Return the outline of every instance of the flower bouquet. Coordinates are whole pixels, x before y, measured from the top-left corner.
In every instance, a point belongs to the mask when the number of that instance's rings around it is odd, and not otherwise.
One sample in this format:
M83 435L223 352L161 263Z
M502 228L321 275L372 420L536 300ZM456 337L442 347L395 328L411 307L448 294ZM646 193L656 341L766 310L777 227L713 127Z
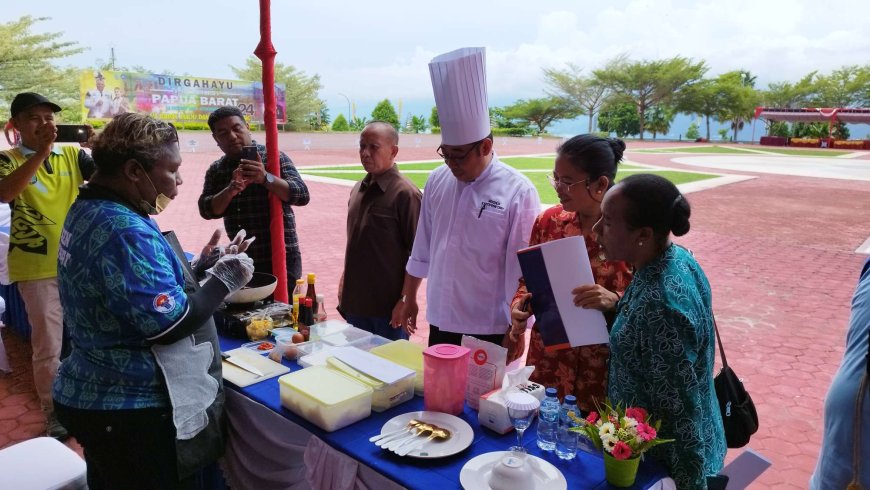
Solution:
M623 408L620 403L615 406L606 401L603 411L599 406L598 411L591 412L585 419L569 414L578 424L572 431L577 432L591 440L598 450L603 450L607 481L615 486L628 487L634 483L641 455L652 447L673 441L673 439L662 439L658 437L658 430L661 424L660 420L653 422L645 409L638 407Z

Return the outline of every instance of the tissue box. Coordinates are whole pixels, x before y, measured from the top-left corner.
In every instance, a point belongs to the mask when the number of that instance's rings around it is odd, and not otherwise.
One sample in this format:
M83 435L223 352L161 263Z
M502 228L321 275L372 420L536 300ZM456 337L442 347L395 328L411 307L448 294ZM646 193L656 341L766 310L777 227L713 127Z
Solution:
M504 389L500 388L489 392L480 397L478 417L479 424L492 430L500 434L506 434L512 430L513 426L507 412L507 408L505 404L506 398L506 394L515 391L521 391L532 395L540 401L545 397L545 389L542 385L532 382L527 382L510 388Z

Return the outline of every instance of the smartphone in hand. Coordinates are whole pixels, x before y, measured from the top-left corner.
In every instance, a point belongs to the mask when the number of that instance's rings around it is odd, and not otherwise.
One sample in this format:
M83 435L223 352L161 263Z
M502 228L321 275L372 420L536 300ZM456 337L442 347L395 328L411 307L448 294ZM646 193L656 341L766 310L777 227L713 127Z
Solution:
M64 143L82 143L87 141L89 132L87 126L81 125L56 125L57 134L55 142Z
M259 154L256 146L251 145L249 146L243 146L241 153L241 159L249 160L254 161L259 161Z

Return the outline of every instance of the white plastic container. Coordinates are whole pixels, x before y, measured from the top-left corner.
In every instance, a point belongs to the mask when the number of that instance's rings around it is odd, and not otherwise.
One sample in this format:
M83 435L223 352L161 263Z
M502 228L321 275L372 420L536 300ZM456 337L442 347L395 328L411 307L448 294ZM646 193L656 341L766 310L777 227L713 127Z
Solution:
M359 340L353 342L348 345L359 349L365 351L369 351L374 348L392 342L391 340L381 336L377 335L370 335L372 336L365 337Z
M336 370L320 366L314 366L279 377L281 403L284 407L328 432L334 431L368 417L371 413L372 396L373 392L372 388Z
M393 383L388 384L367 375L357 370L334 357L327 358L327 367L343 373L368 386L373 390L372 403L371 409L376 412L380 412L410 400L414 395L414 383L415 373L410 371L408 375Z
M313 343L304 349L313 349L313 351L309 353L303 353L303 350L300 350L300 356L297 361L299 365L305 368L316 366L327 366L327 359L332 355L331 352L333 346L324 345L319 341Z
M321 337L320 340L326 344L334 346L349 346L354 345L373 335L372 333L352 326L349 326L341 331Z
M400 365L416 371L415 388L415 393L419 396L423 396L423 383L424 377L423 356L423 352L425 348L423 345L415 344L407 340L400 339L371 349L371 353L387 359Z
M341 320L328 320L326 321L313 324L310 328L310 333L312 340L317 340L323 337L331 335L342 331L353 326Z

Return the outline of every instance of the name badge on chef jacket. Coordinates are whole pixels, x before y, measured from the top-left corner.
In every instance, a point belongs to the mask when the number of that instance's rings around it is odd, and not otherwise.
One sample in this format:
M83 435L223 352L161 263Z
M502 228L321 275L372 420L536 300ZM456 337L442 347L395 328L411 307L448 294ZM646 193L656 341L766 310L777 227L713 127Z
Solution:
M499 213L503 213L505 209L500 202L494 199L489 199L481 202L478 214L478 218L481 218L484 212L488 210L495 211Z

